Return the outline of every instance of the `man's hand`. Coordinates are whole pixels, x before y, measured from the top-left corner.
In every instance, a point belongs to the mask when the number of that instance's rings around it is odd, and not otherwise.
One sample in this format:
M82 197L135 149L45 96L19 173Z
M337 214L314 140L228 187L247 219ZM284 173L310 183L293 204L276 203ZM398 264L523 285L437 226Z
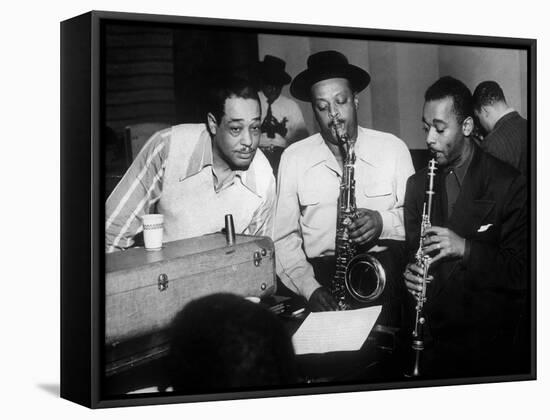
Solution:
M423 268L415 263L411 263L406 266L405 271L403 275L405 280L406 289L417 298L422 290L423 272ZM433 280L433 276L429 275L426 279L427 283Z
M454 258L463 258L465 250L465 239L461 237L449 229L437 226L433 226L426 230L426 238L424 241L424 245L423 252L433 256L430 263L432 264L443 258L447 259ZM437 254L433 255L435 251Z
M337 303L327 289L323 287L319 287L314 291L310 297L308 304L309 308L312 312L333 311L338 310L338 306Z
M361 208L357 210L357 217L349 227L349 236L354 243L362 245L374 241L379 238L382 231L383 225L382 217L378 211Z

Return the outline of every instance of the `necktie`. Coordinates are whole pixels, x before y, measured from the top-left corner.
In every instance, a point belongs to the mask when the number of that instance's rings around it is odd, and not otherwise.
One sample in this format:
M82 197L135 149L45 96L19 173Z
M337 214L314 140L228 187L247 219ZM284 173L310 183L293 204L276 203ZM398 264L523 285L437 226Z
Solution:
M447 220L451 217L457 198L460 192L460 185L454 168L450 167L446 172L446 177L445 184L447 196Z
M266 115L262 123L261 130L262 132L266 133L267 137L270 138L274 138L275 136L275 127L273 119L272 111L270 102L268 102L268 107L266 113Z

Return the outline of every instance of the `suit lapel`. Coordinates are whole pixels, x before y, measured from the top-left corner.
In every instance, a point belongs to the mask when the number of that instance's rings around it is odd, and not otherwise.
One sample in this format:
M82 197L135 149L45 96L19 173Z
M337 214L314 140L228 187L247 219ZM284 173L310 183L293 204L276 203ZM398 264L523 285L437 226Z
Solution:
M470 237L476 230L493 208L495 204L494 200L487 199L487 189L489 181L489 174L485 173L484 155L474 143L474 150L471 162L463 181L460 192L457 198L454 211L447 223L447 226L462 237Z
M495 201L486 198L486 193L489 180L488 176L485 172L484 156L478 147L474 144L473 156L468 169L463 180L460 192L455 203L453 212L450 218L446 220L447 207L445 193L445 188L441 188L442 192L442 199L438 200L440 203L440 216L443 223L439 226L445 226L463 238L471 238L495 206ZM437 271L438 281L434 281L432 293L434 297L438 294L445 288L445 284L450 280L454 271L456 270L460 260L454 260L441 263ZM441 187L444 187L445 179L440 179Z

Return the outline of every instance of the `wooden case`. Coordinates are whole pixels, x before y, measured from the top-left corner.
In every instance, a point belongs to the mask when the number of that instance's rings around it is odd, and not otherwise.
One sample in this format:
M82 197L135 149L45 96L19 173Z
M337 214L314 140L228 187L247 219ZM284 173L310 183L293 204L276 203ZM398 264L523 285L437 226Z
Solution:
M273 241L269 238L241 235L237 235L235 245L227 245L225 236L221 233L167 243L158 251L148 251L143 248L135 248L106 255L105 314L105 336L107 373L118 371L123 367L135 364L137 359L150 358L152 348L158 348L158 340L176 313L189 301L212 293L227 292L245 296L263 297L274 293L276 288ZM126 343L134 343L131 347Z

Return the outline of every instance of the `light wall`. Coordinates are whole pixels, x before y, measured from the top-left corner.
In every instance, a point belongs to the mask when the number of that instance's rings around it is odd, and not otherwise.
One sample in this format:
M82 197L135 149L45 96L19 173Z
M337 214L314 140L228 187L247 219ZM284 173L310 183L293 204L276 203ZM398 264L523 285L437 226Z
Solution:
M527 55L526 51L507 49L459 47L439 47L440 67L441 75L449 75L460 78L469 88L474 89L481 82L487 80L494 80L502 87L509 105L514 108L523 116L527 117Z
M311 54L323 50L333 49L344 53L350 62L367 70L371 76L371 85L360 94L358 116L360 125L392 133L404 140L411 149L425 148L425 144L421 121L424 91L441 76L450 75L460 79L473 91L477 84L485 80L495 80L501 85L510 105L527 118L527 56L525 51L502 49L471 47L441 46L428 44L369 41L314 37L304 37L260 34L258 38L260 60L267 54L278 56L287 62L286 70L293 77L306 68L307 57ZM311 134L318 131L309 103L298 101ZM283 94L290 96L287 85L283 89Z
M369 70L369 44L364 41L335 39L331 38L283 36L265 35L260 34L258 38L259 52L259 59L262 60L266 54L276 55L286 61L286 71L293 77L306 68L306 61L308 56L316 52L332 49L339 51L346 55L350 63ZM370 89L366 89L359 96L358 118L361 124L370 128L373 124ZM312 134L319 130L309 103L297 101L303 113L308 131ZM283 87L282 93L290 97L289 85Z

